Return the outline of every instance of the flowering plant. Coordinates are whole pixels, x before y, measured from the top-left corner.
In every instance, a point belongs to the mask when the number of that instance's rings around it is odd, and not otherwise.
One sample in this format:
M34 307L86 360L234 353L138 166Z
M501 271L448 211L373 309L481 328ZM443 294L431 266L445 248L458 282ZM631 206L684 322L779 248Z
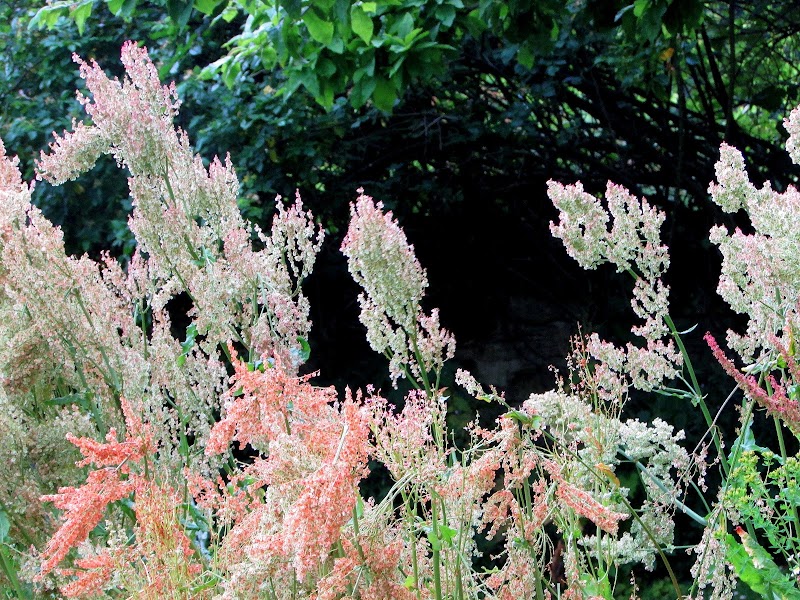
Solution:
M674 549L674 513L684 511L706 528L697 546L691 597L730 598L738 578L764 597L797 597L797 460L787 452L784 435L796 436L800 427L795 332L799 280L793 234L800 215L797 191L757 190L747 181L740 154L724 145L712 196L725 209L747 208L757 233L711 231L724 257L720 294L750 319L746 335L729 334L729 343L748 366L739 370L710 337L713 353L744 392L741 429L727 454L678 331L668 314L668 290L661 279L669 264L668 250L660 241L661 212L611 183L604 204L577 186L548 185L561 219L550 228L586 269L609 263L634 277L632 308L643 323L632 330L643 342L619 347L594 335L575 337L568 373L553 390L514 404L461 370L456 379L475 399L500 404L504 411L492 428L469 424L466 444L457 444L449 426L442 368L455 354L455 338L440 325L438 310L422 308L428 278L399 224L380 204L359 190L342 250L361 289L361 317L371 348L387 357L392 383L405 379L412 388L398 408L372 389L354 392L319 387L299 369L308 358L309 306L301 287L321 247L323 233L298 197L291 205L278 200L270 234L242 218L237 207L238 182L230 160L206 163L192 152L187 136L172 124L180 106L173 86L162 86L146 50L127 42L121 51L127 75L120 81L76 57L92 98L79 96L91 120L56 138L38 163L38 177L57 185L91 168L101 154L110 154L128 171L133 210L128 223L139 245L127 266L106 255L98 262L66 255L61 234L30 202L31 190L0 143L0 455L17 468L0 473L0 569L16 597L61 593L64 597L401 599L528 598L613 599L622 565L666 566L677 598L685 595L667 557ZM681 444L684 434L659 418L648 424L625 416L629 389L672 394L699 409L707 420L724 480L705 517L688 507L687 488L704 489L705 447L690 455ZM751 423L762 406L775 421L779 453L756 444ZM376 463L388 472L388 491L378 497L366 496L362 483ZM797 159L800 111L789 118L790 150ZM497 554L484 556L485 540L493 538ZM176 313L177 298L189 299L189 311Z

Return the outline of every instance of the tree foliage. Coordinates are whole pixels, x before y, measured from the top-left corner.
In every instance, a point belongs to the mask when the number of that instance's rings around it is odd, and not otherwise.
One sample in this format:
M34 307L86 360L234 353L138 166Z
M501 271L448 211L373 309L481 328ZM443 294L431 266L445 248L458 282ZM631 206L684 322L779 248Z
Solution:
M347 220L347 204L361 185L400 217L442 291L464 283L481 290L443 313L453 329L491 331L492 323L475 324L474 314L492 314L508 291L541 294L540 282L563 277L569 268L556 262L533 262L529 257L545 251L546 224L554 215L543 194L547 179L582 180L588 191L600 192L611 179L648 198L668 213L668 242L679 238L674 263L687 260L699 280L712 282L714 265L697 261L697 250L714 215L706 194L720 140L726 140L744 151L754 182L769 178L778 190L796 177L778 143L786 133L773 126L798 99L796 72L800 10L765 0L753 3L649 0L564 3L530 1L459 3L413 0L374 2L149 1L53 3L43 8L38 0L14 0L15 18L2 39L20 58L4 52L3 69L13 69L35 56L42 62L21 80L10 77L3 82L16 107L4 106L4 115L20 114L58 130L67 126L49 99L70 88L78 75L67 57L73 49L111 65L122 37L146 42L164 80L175 80L184 103L179 123L196 141L197 150L207 159L230 150L242 180L240 204L250 218L266 223L274 195L292 196L296 189L334 237ZM120 178L112 189L111 169L79 183L84 194L39 187L35 201L65 229L72 252L92 251L111 239L120 251L131 246L122 226L128 213ZM3 119L0 132L26 165L47 141L38 133L26 138L24 121ZM344 266L323 253L321 272L341 283ZM570 298L584 282L583 277L550 293ZM685 304L687 310L708 305L714 286L708 282L705 296ZM393 96L375 101L380 79L390 83ZM74 9L91 7L79 36ZM394 40L411 23L405 37L419 29L407 47Z
M252 194L287 192L298 186L326 193L352 192L352 181L400 182L399 190L424 173L444 195L458 199L465 191L452 188L452 169L495 173L502 179L530 182L560 173L594 179L600 188L609 177L665 200L702 198L714 156L700 154L724 139L758 155L753 162L780 174L772 158L777 135L758 124L774 122L797 98L794 54L800 14L775 3L700 2L696 0L636 0L633 4L611 0L583 5L549 1L386 0L370 2L343 0L294 0L286 2L255 0L86 0L49 3L33 16L28 27L47 26L55 37L67 17L90 38L111 17L139 39L155 44L163 75L177 76L187 103L199 105L191 124L202 150L228 147L233 139L243 155L238 162L261 182L245 189ZM192 70L202 82L181 77ZM632 177L631 159L641 166ZM402 137L406 153L393 144ZM229 89L220 100L220 83Z

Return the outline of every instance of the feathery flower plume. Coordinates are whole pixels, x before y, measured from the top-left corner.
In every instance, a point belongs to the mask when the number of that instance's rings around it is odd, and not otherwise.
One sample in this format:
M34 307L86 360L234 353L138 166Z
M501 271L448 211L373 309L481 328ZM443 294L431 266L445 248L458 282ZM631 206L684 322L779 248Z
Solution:
M709 188L712 200L727 212L734 212L742 208L746 210L754 230L753 234L745 234L737 228L732 234L723 226L712 227L709 239L718 246L723 257L721 274L717 291L733 310L748 317L747 329L743 335L728 330L727 343L748 363L753 361L759 350L770 348L770 337L779 332L785 323L797 315L797 299L800 294L800 245L796 233L800 227L800 192L793 186L789 186L783 194L773 191L768 180L760 190L750 182L746 172L744 158L736 148L723 144L720 148L720 157L716 165L717 183L712 183ZM800 114L794 111L791 118L794 124ZM795 138L790 136L789 150Z
M604 531L612 535L617 535L619 522L630 518L628 514L614 511L594 499L588 492L573 485L564 478L559 467L552 460L544 466L556 484L556 497L577 514L588 519Z
M442 365L455 354L455 341L452 335L440 327L436 309L428 316L421 310L421 301L428 283L426 273L415 256L414 249L390 212L383 213L383 203L376 203L359 188L359 196L351 208L351 222L341 248L347 258L350 273L364 291L359 297L361 308L360 320L367 330L367 338L373 350L390 357L390 374L394 384L402 377L410 376L419 381L426 381L429 371L440 372Z
M212 429L206 452L210 454L225 452L232 440L264 451L245 472L251 479L244 485L251 490L263 489L263 501L248 505L249 513L231 517L234 525L222 544L224 555L231 558L231 576L243 585L253 573L267 571L273 574L292 568L296 582L303 583L323 565L352 515L358 496L358 483L365 476L367 460L371 451L368 410L348 391L343 402L337 401L334 388L317 388L308 383L308 377L297 377L284 368L279 360L262 370L239 360L231 347L235 371L224 407L224 416ZM219 497L208 484L195 478L194 489L203 493L200 501L223 508L229 503Z
M608 182L606 190L606 209L597 198L586 192L580 183L566 186L553 181L548 181L548 195L559 212L559 224L550 223L551 234L563 241L568 253L587 269L593 269L603 262L615 264L618 272L628 271L636 278L631 304L634 312L644 323L633 328L632 332L646 340L646 348L636 347L630 344L624 349L620 349L593 336L587 346L588 353L615 374L627 374L635 388L650 391L678 374L682 359L672 339L663 340L670 332L667 323L668 299L669 289L661 280L669 265L668 249L660 241L660 228L664 221L664 214L648 203L646 199L638 199L621 186Z
M85 483L78 488L66 487L59 489L58 494L42 496L41 501L51 502L59 509L65 511L62 524L48 543L42 554L41 578L55 568L74 546L87 539L88 535L103 518L106 507L111 503L129 496L137 487L136 477L131 477L131 466L143 459L152 449L152 435L147 427L134 415L128 402L122 399L121 403L129 428L123 441L118 442L114 428L108 433L105 445L86 438L74 438L70 440L79 448L84 457L81 465L94 463L97 468L90 472Z
M736 368L733 362L729 359L711 334L706 332L704 339L711 349L714 356L728 375L735 380L740 389L766 409L768 413L781 418L795 435L800 435L800 403L796 400L789 398L785 386L780 383L771 374L767 378L773 390L771 394L759 385L757 379L751 375L746 375Z

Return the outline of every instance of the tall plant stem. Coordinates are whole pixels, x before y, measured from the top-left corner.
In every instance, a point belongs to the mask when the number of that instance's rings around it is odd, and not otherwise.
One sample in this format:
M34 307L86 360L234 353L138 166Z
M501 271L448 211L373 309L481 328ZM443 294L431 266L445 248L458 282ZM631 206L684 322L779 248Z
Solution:
M729 472L729 465L724 453L721 442L714 423L714 420L703 397L702 391L690 358L682 339L674 323L669 315L665 314L664 319L680 351L683 358L684 364L689 375L693 396L693 403L700 408L710 432L717 452L724 475L727 477Z

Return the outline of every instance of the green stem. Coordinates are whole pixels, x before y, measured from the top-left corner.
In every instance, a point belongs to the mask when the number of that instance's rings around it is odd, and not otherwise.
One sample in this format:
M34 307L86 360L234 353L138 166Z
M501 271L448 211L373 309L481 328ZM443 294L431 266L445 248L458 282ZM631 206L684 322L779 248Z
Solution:
M620 495L619 500L623 503L634 520L640 525L658 553L667 571L679 599L683 597L679 584L672 568L666 556L652 531L647 525L639 516L628 500L624 496ZM551 434L544 432L546 438L550 440L560 447L568 454L586 468L589 473L596 479L603 482L605 477L583 461L582 457Z
M432 546L432 555L434 586L434 598L437 600L442 600L441 574L440 567L441 556L440 549L441 540L439 536L438 523L437 500L434 496L431 499L432 512L431 523L431 530L433 538L435 541L435 546Z
M358 520L358 516L357 503L353 505L352 512L352 517L354 533L355 545L362 563L366 569L367 563L366 558L364 552L358 539L360 534Z
M706 519L691 509L682 502L676 498L672 497L671 502L681 511L699 524L705 527L708 523ZM638 461L632 461L640 472L646 474L655 484L660 490L668 494L671 493L670 492L663 483L651 473L649 471L643 464ZM619 453L628 460L632 460L623 453Z
M419 568L417 552L417 539L415 527L416 521L416 496L413 490L410 495L406 492L405 487L401 487L400 493L405 511L405 519L408 529L409 543L411 547L412 568L415 594L418 600L421 600L421 593L419 583Z
M0 548L0 565L3 571L10 583L17 597L21 600L28 597L27 596L18 578L13 564L9 564L7 553L7 547L4 543Z
M723 451L720 439L712 417L703 396L702 391L689 355L678 331L674 323L668 314L664 314L664 320L668 327L680 351L690 378L693 395L693 404L700 407L701 411L708 426L720 460L720 464L726 478L729 472L729 466Z

